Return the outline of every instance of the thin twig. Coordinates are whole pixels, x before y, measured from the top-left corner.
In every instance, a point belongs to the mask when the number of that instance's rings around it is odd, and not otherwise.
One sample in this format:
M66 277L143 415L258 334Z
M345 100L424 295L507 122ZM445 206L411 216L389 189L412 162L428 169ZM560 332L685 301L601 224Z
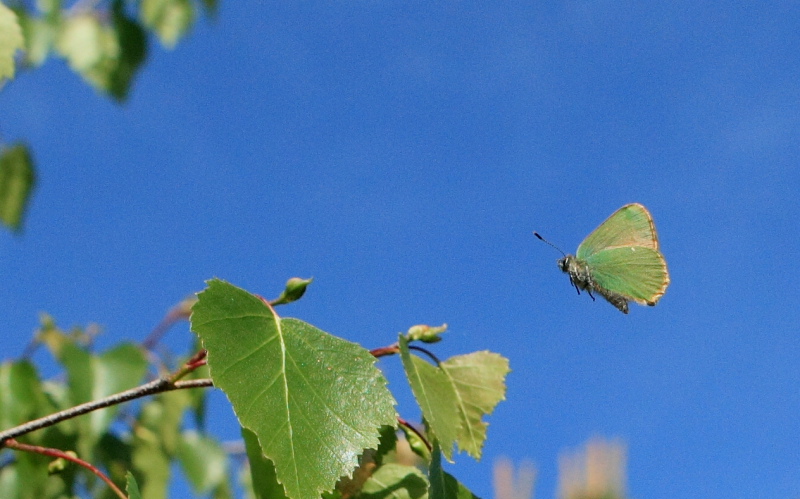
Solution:
M422 347L421 347L414 345L410 345L408 346L409 350L413 350L421 352L425 354L433 360L436 364L438 367L441 363L441 362L438 358L438 357L428 350Z
M370 350L370 354L377 358L384 356L392 355L396 354L400 352L399 346L396 342L395 344L387 346L377 348Z
M108 476L90 463L79 458L67 452L56 449L31 445L18 442L12 438L5 441L5 446L12 449L40 454L51 457L64 459L75 463L89 470L105 482L113 491L116 495L122 499L128 499L127 495L121 491Z
M152 350L160 340L163 335L177 322L184 319L188 319L191 313L191 305L197 300L193 298L187 298L171 308L158 324L145 339L142 343L143 347L148 350Z
M172 382L166 379L158 379L132 389L125 391L97 400L89 402L37 419L13 428L0 432L0 449L4 446L7 440L20 436L99 409L119 404L138 398L158 393L181 389L213 386L213 381L209 378Z

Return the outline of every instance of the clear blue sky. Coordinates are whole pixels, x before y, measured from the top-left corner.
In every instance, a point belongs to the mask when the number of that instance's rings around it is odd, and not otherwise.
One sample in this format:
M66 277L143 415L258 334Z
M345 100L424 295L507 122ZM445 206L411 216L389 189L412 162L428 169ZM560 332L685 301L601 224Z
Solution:
M96 321L106 328L101 344L142 339L168 308L215 276L267 296L276 296L291 275L316 278L304 300L282 311L368 347L383 346L414 323L449 323L451 330L436 351L443 356L489 348L511 358L508 397L493 416L483 462L462 455L450 470L486 499L490 496L491 463L499 455L532 459L539 468L538 498L554 497L557 454L595 435L623 438L629 445L629 492L635 498L786 498L800 495L800 321L798 287L800 240L800 6L794 2L475 2L321 1L223 2L217 23L204 22L172 53L154 47L125 107L98 96L57 60L10 83L0 93L0 125L4 141L26 138L34 148L40 179L22 238L0 233L2 358L18 356L45 310L65 327ZM554 263L559 254L530 235L535 229L569 252L614 210L628 202L642 202L652 211L673 281L657 308L634 306L627 317L606 303L576 295ZM393 358L381 362L400 394L400 413L416 417ZM213 415L223 438L237 438L229 411L219 402ZM185 327L172 331L167 343L181 349L192 339Z

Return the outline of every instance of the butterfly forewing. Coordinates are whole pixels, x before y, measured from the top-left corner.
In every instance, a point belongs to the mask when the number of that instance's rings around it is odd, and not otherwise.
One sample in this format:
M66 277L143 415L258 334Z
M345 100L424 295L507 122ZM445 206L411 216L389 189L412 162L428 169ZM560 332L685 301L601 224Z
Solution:
M578 259L584 260L601 251L621 247L643 247L658 250L658 241L652 217L644 206L636 202L622 207L614 213L588 236L579 246L576 253Z
M654 305L664 293L670 281L665 260L662 254L656 249L639 246L609 248L587 256L586 261L592 270L592 277L597 284L604 288L626 296L640 304Z

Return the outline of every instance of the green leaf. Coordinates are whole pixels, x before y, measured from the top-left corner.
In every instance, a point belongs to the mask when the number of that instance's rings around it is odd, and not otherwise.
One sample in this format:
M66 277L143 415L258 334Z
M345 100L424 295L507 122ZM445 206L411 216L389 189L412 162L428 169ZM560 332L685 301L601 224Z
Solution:
M39 410L44 398L39 378L33 365L25 361L7 362L0 364L0 430L6 430L33 419L39 416Z
M93 355L79 347L73 341L63 345L59 359L67 368L72 404L78 404L99 399L136 386L145 374L147 367L147 362L140 348L131 344L124 343L99 355ZM79 421L90 440L98 438L107 430L120 407L116 405L79 417Z
M360 499L426 499L428 495L428 481L422 472L416 467L390 463L382 466L366 481L359 496Z
M142 499L142 496L139 490L137 482L132 473L128 472L127 475L127 485L126 490L130 499Z
M56 50L66 58L71 68L78 73L83 73L91 69L105 57L114 57L119 51L119 47L113 34L108 28L102 26L98 18L89 12L85 14L73 15L66 19L62 26L56 42Z
M367 448L378 446L380 426L395 423L394 400L386 386L386 380L375 366L375 358L362 347L331 335L297 319L282 319L261 299L225 282L215 279L208 282L208 288L199 295L191 318L192 328L201 338L208 353L208 362L213 383L226 393L242 426L250 429L257 435L264 455L275 464L278 479L291 499L317 499L323 491L331 490L340 477L351 473L358 463L358 456Z
M256 498L261 499L287 499L283 487L278 481L275 470L274 464L268 458L264 457L256 435L251 431L246 428L242 427L242 433L250 466L250 473L252 488Z
M403 365L413 393L429 426L430 431L437 440L443 442L443 452L450 461L452 457L453 447L460 430L460 421L457 408L458 402L455 390L446 373L440 368L434 366L417 356L410 353L406 337L402 333L399 337L399 345Z
M15 73L14 55L16 51L24 47L24 40L21 28L17 18L16 14L2 3L0 3L0 81L6 78L13 78Z
M35 177L32 158L27 147L22 144L17 144L4 150L0 156L0 221L16 232L22 228L23 217L35 182Z
M465 487L452 476L443 470L442 465L440 448L438 442L434 440L434 446L432 460L429 469L430 491L430 499L479 499L474 494Z
M461 424L459 428L457 441L459 448L477 459L480 458L482 446L485 440L488 423L482 421L482 417L491 413L499 402L505 398L505 377L510 370L508 360L500 355L486 351L456 356L441 363L441 368L453 386L458 402L458 414Z
M174 413L160 396L152 401L147 403L142 407L138 422L134 428L134 442L132 456L134 469L140 478L142 494L146 499L167 499L167 489L170 477L170 460L171 454L165 448L163 436L177 435L179 421L175 422Z
M25 54L27 64L37 67L42 65L45 61L56 40L57 28L54 24L44 19L20 14L20 23L23 30L25 41Z
M177 457L186 475L196 494L205 494L217 488L227 481L228 464L227 455L217 441L193 431L186 431L181 436L177 451Z
M140 4L140 17L146 26L155 31L164 46L171 49L175 46L177 42L188 30L194 22L195 12L193 3L189 0L142 0Z
M99 90L106 92L119 101L124 101L127 97L133 77L145 59L147 51L146 33L138 23L125 15L123 1L117 0L113 3L111 23L102 22L93 14L83 14L71 16L63 24L56 42L56 50L66 58L71 68Z
M111 64L107 73L101 73L95 77L102 88L109 92L118 101L126 101L134 76L147 57L147 35L139 23L125 15L123 3L119 0L115 0L113 11L113 20L119 46L121 50L117 59Z

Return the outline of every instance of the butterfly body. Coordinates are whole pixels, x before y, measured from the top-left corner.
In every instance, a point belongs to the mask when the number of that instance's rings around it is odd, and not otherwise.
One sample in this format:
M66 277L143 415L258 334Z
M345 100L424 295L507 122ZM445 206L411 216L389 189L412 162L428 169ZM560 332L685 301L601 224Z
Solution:
M579 294L581 290L585 290L594 301L594 296L591 292L596 292L625 314L629 313L628 299L623 295L604 288L597 283L593 278L589 265L584 261L578 260L574 255L569 255L557 261L560 269L569 275L571 284L575 287ZM655 303L647 303L650 305L655 305Z
M570 281L579 293L585 290L594 300L594 292L602 296L623 313L627 314L629 300L644 305L654 306L663 295L670 282L665 259L659 250L659 244L652 217L643 205L635 203L621 207L587 237L579 246L575 255L566 255L557 261L559 268L569 275Z

